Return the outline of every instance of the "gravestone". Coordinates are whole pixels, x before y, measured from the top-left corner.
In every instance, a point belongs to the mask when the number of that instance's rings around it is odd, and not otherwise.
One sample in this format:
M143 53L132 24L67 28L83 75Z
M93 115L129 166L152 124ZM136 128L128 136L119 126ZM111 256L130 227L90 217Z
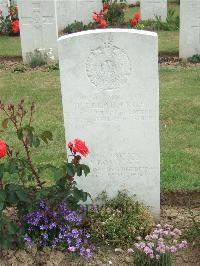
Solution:
M160 17L162 21L165 21L167 16L167 0L141 0L140 3L140 8L141 16L142 20L155 20L155 16L156 16Z
M9 7L10 5L9 0L0 0L0 10L2 13L2 15L5 19L6 15L7 17L9 13Z
M108 29L104 30L93 30L76 33L61 37L58 41L58 46L63 107L66 138L67 142L78 137L86 141L91 153L85 161L91 166L91 174L86 178L77 178L78 186L89 192L94 197L103 191L107 192L110 197L114 197L118 191L126 189L131 195L136 194L137 198L152 208L152 212L158 217L160 208L160 166L159 159L160 155L159 144L159 91L158 68L158 42L156 33L126 29Z
M126 3L129 4L135 4L140 1L138 0L126 0Z
M27 59L27 53L34 52L34 50L38 49L41 51L47 52L51 49L53 57L57 58L57 28L55 6L55 0L50 0L18 0L18 5L20 25L20 32L22 51L23 59L26 63Z
M72 23L76 20L77 21L81 21L85 24L87 24L92 21L93 12L99 12L102 8L102 0L56 0L57 20L58 26L58 30L60 31L64 29L67 25Z
M179 49L180 57L185 59L196 54L200 54L200 1L194 0L181 0L180 5L180 38Z

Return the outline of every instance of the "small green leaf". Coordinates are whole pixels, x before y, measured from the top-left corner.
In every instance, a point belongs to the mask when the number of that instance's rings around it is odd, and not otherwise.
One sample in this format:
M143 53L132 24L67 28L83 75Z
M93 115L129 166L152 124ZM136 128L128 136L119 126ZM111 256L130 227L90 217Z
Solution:
M85 176L86 176L90 173L90 169L87 165L83 164L81 164L81 166L84 172Z
M2 122L2 126L5 130L7 128L9 120L11 119L7 118L3 120Z
M74 176L76 171L76 170L73 164L71 163L67 163L66 168L67 175L72 176Z
M76 168L76 172L78 176L81 176L82 174L82 169L81 165L77 165Z
M6 198L6 191L2 190L0 190L0 202L5 202Z

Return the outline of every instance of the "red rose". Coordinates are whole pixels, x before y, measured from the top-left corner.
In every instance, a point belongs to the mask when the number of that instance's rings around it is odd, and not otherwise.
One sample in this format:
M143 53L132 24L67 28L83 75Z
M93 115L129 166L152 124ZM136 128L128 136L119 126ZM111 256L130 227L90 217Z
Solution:
M93 17L93 19L97 24L99 22L99 18L98 14L94 13L92 19Z
M134 17L132 20L131 18L131 22L132 26L136 26L138 22L138 19L137 21Z
M134 19L138 20L136 21L140 20L141 16L140 18L140 13L136 13L134 16Z
M0 159L6 156L7 152L7 150L6 145L4 141L0 139Z
M101 28L106 28L107 24L106 20L102 19L101 18L100 25L101 23Z
M109 4L103 4L103 10L105 10L109 9Z
M16 20L11 23L13 33L19 33L20 29L19 24L19 20Z
M69 142L68 147L75 153L77 152L81 154L85 157L89 154L89 150L85 144L85 142L77 138L77 139L74 140L74 142Z

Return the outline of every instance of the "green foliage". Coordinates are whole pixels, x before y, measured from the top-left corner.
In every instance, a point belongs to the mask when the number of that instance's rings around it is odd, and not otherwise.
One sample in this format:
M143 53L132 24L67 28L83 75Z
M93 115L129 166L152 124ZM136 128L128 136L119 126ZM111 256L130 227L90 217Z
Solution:
M12 70L13 73L24 73L26 71L26 67L24 65L20 64L18 65L16 65Z
M92 208L88 213L88 218L90 221L90 232L94 242L98 242L102 244L113 246L123 247L127 247L131 245L135 240L135 238L139 235L143 236L148 233L154 223L153 219L148 209L141 204L134 200L123 192L119 192L117 196L113 200L108 199L106 194L104 193L100 196L98 200L102 201L102 206L98 207L97 210Z
M67 25L65 29L63 31L64 33L68 33L69 34L78 32L91 29L95 29L96 28L96 24L91 22L88 24L86 25L82 23L84 22L75 21L74 23Z
M33 52L31 52L27 53L26 58L26 60L29 66L33 68L45 65L46 63L47 65L48 56L47 58L47 53L45 51L41 51L37 49Z
M169 253L161 254L160 259L156 262L146 258L146 255L145 257L144 252L138 251L134 253L134 265L137 266L171 266L172 264L172 259Z
M57 62L53 64L49 64L48 67L48 71L52 71L59 70L59 63Z
M188 61L191 63L195 63L193 64L200 63L200 54L196 54L194 55L193 56L188 58Z
M151 30L166 31L175 31L179 30L179 16L176 16L175 14L175 10L171 8L168 11L167 17L165 22L161 20L161 18L157 16L156 15L155 20L152 20L142 21L142 25L143 24L145 29Z
M192 219L192 226L185 230L184 235L184 237L188 239L193 245L195 247L196 247L200 248L200 213L196 215L190 210L190 212Z
M18 20L18 11L16 6L10 6L9 9L9 14L5 17L4 18L2 14L1 13L1 9L0 12L0 34L4 35L8 35L13 36L19 35L19 33L14 33L12 30L12 22L16 20Z
M125 11L126 5L124 1L119 1L115 0L114 2L113 0L111 4L110 2L109 8L105 16L105 18L109 26L115 26L123 24L125 19Z

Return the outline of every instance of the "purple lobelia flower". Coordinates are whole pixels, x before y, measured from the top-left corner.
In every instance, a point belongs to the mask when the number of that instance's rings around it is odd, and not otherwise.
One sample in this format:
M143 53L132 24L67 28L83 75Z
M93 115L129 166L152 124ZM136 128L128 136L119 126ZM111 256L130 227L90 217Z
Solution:
M56 207L58 208L52 208L46 205L45 201L41 201L39 205L37 210L25 216L25 226L27 230L27 233L24 238L25 242L30 248L33 244L40 247L50 247L54 249L65 246L68 253L76 253L82 256L87 260L90 260L92 257L94 252L94 248L89 245L90 236L85 229L82 228L83 220L82 216L78 213L69 209L66 203L63 202Z

